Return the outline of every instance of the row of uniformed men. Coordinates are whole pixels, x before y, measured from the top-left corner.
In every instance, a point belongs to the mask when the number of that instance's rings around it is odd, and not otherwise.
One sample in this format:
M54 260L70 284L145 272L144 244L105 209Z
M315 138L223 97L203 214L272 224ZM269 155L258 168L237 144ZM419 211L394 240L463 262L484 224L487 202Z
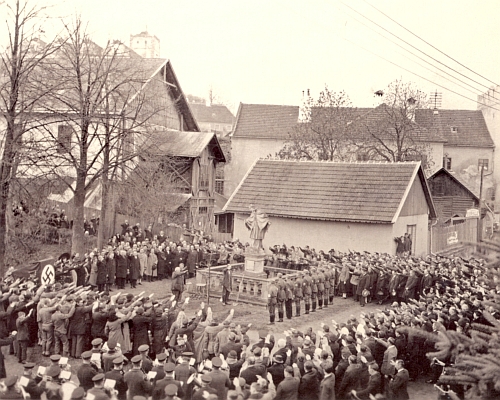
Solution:
M270 316L270 324L274 324L276 308L278 311L278 322L283 322L284 314L290 320L293 315L293 303L295 303L296 317L300 317L301 307L301 301L304 301L305 310L305 314L328 307L328 304L333 302L338 274L337 269L332 265L326 265L319 267L312 267L307 270L299 272L294 280L278 272L277 278L270 284L268 295L268 308Z

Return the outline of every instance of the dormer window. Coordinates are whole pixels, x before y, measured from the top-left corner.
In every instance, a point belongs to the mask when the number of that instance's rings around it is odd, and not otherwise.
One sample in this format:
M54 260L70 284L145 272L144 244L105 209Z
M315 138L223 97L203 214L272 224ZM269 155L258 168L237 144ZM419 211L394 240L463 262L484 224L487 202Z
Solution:
M453 133L457 133L458 131L458 127L452 126L451 128L451 132Z

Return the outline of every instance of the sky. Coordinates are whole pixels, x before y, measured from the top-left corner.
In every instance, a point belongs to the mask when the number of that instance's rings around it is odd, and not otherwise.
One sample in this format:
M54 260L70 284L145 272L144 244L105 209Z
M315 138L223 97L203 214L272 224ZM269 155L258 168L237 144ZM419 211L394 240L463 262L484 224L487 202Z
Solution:
M182 1L160 0L68 0L61 2L50 0L38 0L36 4L46 4L50 6L45 12L50 16L46 24L46 36L59 31L63 20L70 21L78 13L88 24L88 31L98 44L104 45L108 39L119 39L128 44L131 36L146 30L161 40L161 57L170 59L184 93L205 97L210 87L235 112L240 102L266 104L301 105L303 91L309 89L314 98L326 84L333 92L346 91L355 107L369 107L379 103L373 92L385 88L396 79L414 83L417 88L429 95L436 91L442 94L441 108L477 109L476 96L500 81L500 29L498 25L500 1L428 0L413 1L393 0L251 0L194 0ZM407 31L411 31L441 51L437 51ZM405 49L428 61L431 65L409 53ZM461 65L445 56L442 52L458 61ZM5 38L5 28L0 34Z

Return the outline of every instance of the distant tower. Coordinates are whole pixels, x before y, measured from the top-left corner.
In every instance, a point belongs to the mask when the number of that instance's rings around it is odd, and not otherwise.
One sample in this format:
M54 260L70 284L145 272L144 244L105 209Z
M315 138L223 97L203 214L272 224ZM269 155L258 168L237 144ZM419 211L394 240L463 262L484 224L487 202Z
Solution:
M130 48L132 49L141 56L145 58L160 58L160 40L156 36L152 35L146 31L136 35L130 35Z

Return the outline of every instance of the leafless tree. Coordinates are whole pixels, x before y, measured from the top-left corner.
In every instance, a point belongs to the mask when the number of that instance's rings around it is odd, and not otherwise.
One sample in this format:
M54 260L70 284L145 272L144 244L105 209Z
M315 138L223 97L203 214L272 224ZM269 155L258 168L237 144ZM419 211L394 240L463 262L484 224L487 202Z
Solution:
M351 132L349 136L351 143L359 157L364 160L380 160L392 162L411 161L422 161L424 168L428 168L431 164L429 143L430 135L426 130L415 123L415 113L417 109L426 108L428 104L425 94L417 89L412 83L406 83L396 79L386 89L382 98L382 104L356 119L350 126Z
M23 142L27 135L39 122L33 122L28 116L33 114L46 94L47 86L43 87L33 72L58 49L54 42L47 44L40 39L43 33L42 26L44 22L43 13L44 9L40 7L35 3L31 4L27 1L14 0L2 3L0 7L2 14L7 16L8 41L6 47L0 54L0 105L1 115L0 128L2 132L2 146L0 158L0 275L4 274L8 223L11 181L16 177L20 156L23 150Z
M355 109L353 109L348 95L344 92L335 93L326 86L324 90L320 92L318 99L313 99L308 92L300 111L300 120L294 128L289 132L290 136L284 146L277 154L277 158L295 160L315 160L326 161L343 160L347 155L349 124L354 117Z

